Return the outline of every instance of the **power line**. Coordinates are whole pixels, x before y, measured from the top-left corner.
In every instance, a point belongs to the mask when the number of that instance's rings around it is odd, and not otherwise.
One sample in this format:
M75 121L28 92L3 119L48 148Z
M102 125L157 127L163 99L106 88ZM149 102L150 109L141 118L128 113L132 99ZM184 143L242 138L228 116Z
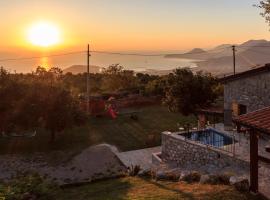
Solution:
M86 52L84 51L74 51L76 52L71 52L60 54L55 54L43 56L27 57L18 58L14 58L0 59L0 62L6 61L10 61L23 60L40 59L38 58L51 57L65 56L67 55L80 54Z
M87 78L86 82L87 86L86 84L87 88L86 86L87 90L86 92L87 94L87 114L89 114L90 106L89 107L90 94L89 81L90 81L89 77L90 79L89 75L90 65L90 55L91 57L90 50L90 46L88 43L87 48L87 75L86 80Z
M92 53L103 54L115 55L128 56L134 56L153 57L159 57L169 55L183 55L181 56L189 55L193 55L206 54L210 52L216 52L217 54L221 53L226 49L232 48L230 47L222 47L224 48L213 49L201 52L195 52L179 53L169 54L171 53L155 54L151 54L133 53L126 53L107 51L88 51ZM18 58L12 58L0 59L0 62L6 61L25 60L37 59L47 57L52 57L65 56L69 55L80 54L85 53L85 51L75 51L71 52L59 54L56 54L41 56L26 57ZM262 48L270 48L270 46L235 46L235 48L245 48L249 47ZM223 50L222 52L218 52L218 51ZM265 52L261 52L259 53L263 53Z
M233 45L232 47L233 55L233 68L234 76L236 73L236 48L235 47L237 46Z
M158 57L167 55L169 54L149 54L133 53L125 53L117 52L101 51L89 51L92 53L105 54L116 55L131 56L136 56L151 57Z
M252 47L256 47L260 48L265 47L266 48L270 48L270 46L267 46L264 45L260 46L236 46L237 48L241 48Z
M103 54L115 55L128 56L133 56L152 57L159 57L169 55L190 55L205 54L209 52L221 50L227 49L229 47L225 47L227 48L214 49L202 52L191 52L185 53L179 54L181 53L172 54L168 53L158 54L151 54L133 53L123 53L119 52L103 51L88 51L92 53ZM70 55L77 54L81 54L86 52L84 51L73 51L75 52L71 52L60 54L55 54L42 56L26 57L18 58L14 58L0 59L0 62L7 61L27 60L36 59L47 57L54 57ZM221 52L216 52L219 53Z
M227 49L231 47L223 47L225 48L214 49L206 51L200 52L194 52L180 53L176 53L172 54L172 53L154 54L149 54L133 53L124 53L118 52L102 51L89 51L92 53L109 54L115 55L132 56L136 56L153 57L159 57L169 55L186 55L193 54L191 55L196 54L205 54L209 52L215 51L218 53L220 53L221 52L217 52L217 51Z
M232 47L230 46L228 47L219 48L217 49L213 49L201 52L193 52L181 53L177 53L171 54L173 53L154 54L133 53L111 52L113 51L89 51L90 53L103 54L113 55L130 56L152 57L158 57L170 55L179 55L183 56L188 55L195 55L206 54L210 52L213 52L217 54L221 53L226 49L228 49ZM86 52L84 51L75 51L73 52L64 53L60 54L56 54L41 56L28 57L14 58L0 59L0 62L9 61L27 60L36 59L47 57L54 57L71 55L76 54L81 54ZM270 46L235 46L235 48L258 47L270 48Z

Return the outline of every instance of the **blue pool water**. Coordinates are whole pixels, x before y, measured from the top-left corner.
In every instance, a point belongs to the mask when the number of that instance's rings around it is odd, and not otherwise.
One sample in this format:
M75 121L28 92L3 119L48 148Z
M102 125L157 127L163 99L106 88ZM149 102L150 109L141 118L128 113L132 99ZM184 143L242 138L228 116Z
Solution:
M231 137L224 134L214 129L206 129L206 130L191 132L180 134L190 140L197 141L204 144L209 145L216 147L220 147L232 144L233 143L233 139Z

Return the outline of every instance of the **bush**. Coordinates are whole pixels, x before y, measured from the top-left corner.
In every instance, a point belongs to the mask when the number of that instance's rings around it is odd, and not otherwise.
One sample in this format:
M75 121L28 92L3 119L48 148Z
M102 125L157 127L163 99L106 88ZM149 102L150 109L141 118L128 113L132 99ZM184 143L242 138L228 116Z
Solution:
M188 183L190 183L199 182L201 177L201 174L198 172L194 172L196 171L189 173L182 177L182 180Z
M230 183L230 177L232 177L228 174L220 174L216 175L210 175L208 181L205 183L216 185L221 184L225 185L229 185Z
M1 185L0 183L0 196L4 196L6 200L28 200L32 199L47 200L53 200L53 194L58 188L57 186L44 180L40 175L36 174L21 174L8 183L3 184Z

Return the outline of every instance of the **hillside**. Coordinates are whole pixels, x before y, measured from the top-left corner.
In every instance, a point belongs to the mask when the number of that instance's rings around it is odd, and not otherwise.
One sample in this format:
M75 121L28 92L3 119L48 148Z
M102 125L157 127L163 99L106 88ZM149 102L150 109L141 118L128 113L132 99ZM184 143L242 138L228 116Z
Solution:
M264 49L255 50L251 49L247 49L246 51L236 54L236 72L240 72L248 70L255 67L258 67L265 64L270 62L270 57L267 55L270 55L270 49L266 48ZM196 68L196 72L197 70L201 70L210 72L215 75L228 74L232 73L233 69L233 61L232 56L225 56L223 57L211 59L205 61L197 62L198 67Z
M63 73L67 73L69 72L73 74L85 73L87 70L87 66L85 65L74 65L72 66L71 66L63 70ZM99 66L91 65L90 68L90 73L100 73L101 68Z
M200 53L192 53L188 52L183 54L174 54L166 55L167 58L184 58L198 60L200 60L195 63L199 66L194 71L198 71L200 70L210 72L215 75L219 75L232 73L233 69L232 49L230 44L223 44L204 52ZM270 62L270 41L264 40L251 40L235 46L237 50L236 53L236 71L238 72L245 71L258 66L263 65Z

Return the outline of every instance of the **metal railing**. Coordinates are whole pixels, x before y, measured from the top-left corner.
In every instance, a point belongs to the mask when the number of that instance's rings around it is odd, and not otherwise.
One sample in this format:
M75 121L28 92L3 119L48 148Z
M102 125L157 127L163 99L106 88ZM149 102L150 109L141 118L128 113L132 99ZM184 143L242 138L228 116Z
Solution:
M212 147L232 154L235 155L235 143L237 142L234 135L231 136L224 133L221 133L215 130L210 129L206 129L206 130L197 131L183 132L179 134L186 138L184 139L186 140L190 140L195 142L206 146L207 147Z

